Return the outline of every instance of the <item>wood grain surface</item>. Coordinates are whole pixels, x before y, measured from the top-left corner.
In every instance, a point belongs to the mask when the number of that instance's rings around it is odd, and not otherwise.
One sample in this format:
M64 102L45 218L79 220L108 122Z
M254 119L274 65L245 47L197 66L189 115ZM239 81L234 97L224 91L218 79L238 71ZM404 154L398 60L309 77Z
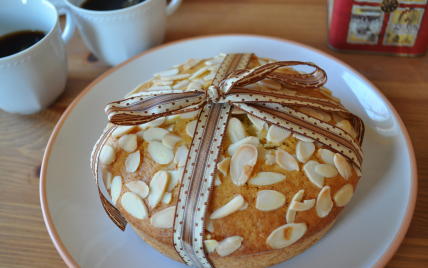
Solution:
M314 47L338 58L355 68L375 84L391 102L403 120L414 146L418 167L419 182L416 209L409 229L403 242L386 267L428 267L428 144L427 140L428 134L428 57L410 58L361 54L349 54L333 52L326 45L326 1L320 0L184 0L180 8L168 20L165 42L209 34L242 33L265 35L288 39ZM0 110L0 267L66 267L51 241L45 226L41 212L39 196L39 184L40 168L44 151L52 130L62 114L75 97L93 80L110 68L96 60L84 45L77 30L72 39L66 47L69 67L68 81L65 91L53 105L46 110L36 114L24 116L9 114Z

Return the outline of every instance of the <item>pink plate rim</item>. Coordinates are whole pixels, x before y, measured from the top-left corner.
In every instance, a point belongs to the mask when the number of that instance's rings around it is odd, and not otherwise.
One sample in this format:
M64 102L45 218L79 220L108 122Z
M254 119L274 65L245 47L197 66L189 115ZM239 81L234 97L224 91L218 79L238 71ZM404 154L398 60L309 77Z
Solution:
M79 94L68 107L59 120L54 129L49 139L43 159L41 170L40 185L40 198L42 211L45 223L49 234L58 252L68 266L75 268L80 267L73 258L63 243L56 230L55 226L51 217L47 200L46 183L46 175L49 157L58 134L65 121L78 102L98 83L113 72L132 61L144 55L165 47L197 39L201 39L217 37L237 36L244 37L252 37L276 40L305 48L311 50L335 61L339 63L357 74L378 93L386 103L396 118L402 130L409 153L411 165L411 182L409 200L403 220L396 235L386 250L373 267L376 268L384 267L392 257L397 250L403 240L408 229L414 212L416 202L417 190L417 166L413 147L406 128L403 122L397 112L388 100L379 89L360 73L356 70L340 60L324 52L309 46L296 42L285 39L260 35L250 34L220 34L218 35L206 35L183 39L164 44L153 48L133 57L117 66L110 69L98 77Z

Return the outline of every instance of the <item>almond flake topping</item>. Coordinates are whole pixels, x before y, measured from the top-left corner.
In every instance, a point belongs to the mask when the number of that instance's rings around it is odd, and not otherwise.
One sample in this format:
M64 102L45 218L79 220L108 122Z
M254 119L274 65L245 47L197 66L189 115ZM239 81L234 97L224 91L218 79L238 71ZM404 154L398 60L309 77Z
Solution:
M143 130L146 130L147 128L160 126L161 125L165 122L165 117L162 117L158 118L154 120L147 123L142 124L138 125L139 128Z
M265 160L267 159L267 155L271 155L271 152L268 150L264 148L262 144L260 144L257 146L258 154L258 160Z
M171 86L173 83L173 81L156 80L155 80L153 80L154 85L159 86Z
M195 66L202 61L199 59L189 59L183 66L183 70L187 70L194 67Z
M217 164L217 167L220 172L222 172L225 177L227 176L228 170L230 165L231 159L232 158L228 157L226 158L222 161Z
M271 125L267 133L267 138L266 136L267 141L277 143L281 143L291 135L291 131L286 130L280 127L274 126L276 125Z
M200 90L202 90L201 84L197 82L190 82L187 87L187 91Z
M312 160L308 162L303 166L303 170L310 181L320 188L322 188L324 183L324 177L319 175L315 170L315 167L320 164L316 161Z
M111 135L113 137L117 138L123 135L128 133L133 130L134 126L122 126L118 127L116 130L115 129Z
M172 194L169 192L165 192L161 200L162 203L168 204L170 203L172 198Z
M298 139L305 142L314 142L314 140L305 136L295 133L294 132L293 137L296 137L294 138Z
M210 74L205 76L204 79L206 81L208 81L214 79L214 78L216 74L217 73L211 72Z
M154 227L159 228L169 228L173 227L173 226L175 211L176 206L172 206L156 213L150 218L150 222Z
M119 146L124 150L127 152L132 152L136 150L137 146L137 135L133 134L125 134L119 138Z
M149 91L156 91L167 90L171 90L171 86L158 86L154 85L152 86L148 89L146 90Z
M210 232L213 233L214 233L214 227L212 219L210 219L210 215L207 213L205 220L205 229Z
M210 215L210 219L217 219L225 217L237 211L243 206L245 205L245 201L242 195L238 195L233 198L233 199L223 206L216 210Z
M175 154L174 161L174 163L178 164L179 167L184 166L188 155L189 151L185 145L183 143L177 150Z
M162 165L168 164L173 160L174 156L174 155L173 151L162 144L161 142L157 141L151 141L148 146L148 150L150 155L155 162Z
M125 167L127 172L135 172L137 169L140 163L140 151L138 150L133 153L129 154L125 161Z
M227 136L231 142L232 143L238 142L239 141L245 138L245 131L243 126L240 120L236 118L233 117L229 120L228 125L226 131Z
M287 152L283 150L277 150L276 153L276 161L280 167L281 167L287 170L288 171L292 171L296 170L299 171L299 166L297 162L292 155L291 155Z
M217 186L221 185L222 182L221 182L219 174L217 173L215 177L215 186Z
M286 216L287 223L293 223L295 219L296 211L296 210L291 210L289 205ZM294 202L301 202L302 198L303 198L304 190L302 189L294 195L290 204Z
M259 131L262 131L264 129L268 130L268 124L264 121L249 114L247 114L247 115L250 120L256 127Z
M336 168L330 165L324 164L320 164L316 166L315 167L315 172L319 175L325 177L330 178L334 177L338 175Z
M338 207L342 207L348 204L348 203L351 199L353 195L353 188L351 184L344 185L339 191L338 190L334 196L334 198L335 202Z
M330 190L330 186L327 186L323 187L319 194L317 199L316 206L317 215L322 218L328 215L331 210L333 206L333 202L331 198Z
M152 209L156 207L158 205L162 198L165 192L168 182L168 175L166 171L158 171L154 176L151 181L150 184L150 188L148 198L148 203L150 208Z
M176 68L175 68L165 71L153 74L154 76L158 76L159 75L161 77L171 76L175 75L179 73L179 70Z
M162 141L163 137L170 132L162 128L153 127L144 132L143 136L144 140L148 142L153 141Z
M191 75L189 79L191 80L196 78L197 77L198 77L207 71L208 71L209 66L204 66L206 67L203 67Z
M123 207L125 211L126 211L133 216L138 219L144 219L148 218L148 211L146 206L144 202L140 196L132 192L127 192L122 196L121 201L122 207Z
M304 211L308 210L314 206L315 204L315 199L311 199L309 200L304 200L304 202L294 201L291 202L289 208L289 209L297 211Z
M102 163L106 165L109 165L115 160L116 156L116 152L114 148L112 146L108 145L104 145L101 151L100 156L99 158Z
M162 77L161 76L161 80L167 81L171 81L180 80L187 78L191 76L190 74L179 74L177 75Z
M111 189L112 178L112 173L106 170L102 170L102 175L103 181L105 185L107 190Z
M169 179L168 178L168 182L166 192L171 192L177 185L179 181L178 172L179 171L167 171Z
M325 164L326 164L330 165L334 167L335 165L334 160L334 156L335 154L329 150L325 149L319 149L318 152L319 156Z
M337 113L333 113L333 117L337 124L338 123L342 121L345 120L344 118Z
M345 132L350 133L352 125L351 127L351 125L348 120L344 120L339 122L335 125L338 127L345 131Z
M163 145L170 149L174 149L176 143L182 140L182 138L178 136L171 133L168 133L163 136L162 141Z
M112 179L111 192L111 196L113 205L116 205L118 199L120 195L122 187L122 177L120 176L116 176Z
M352 172L350 167L346 160L343 156L339 154L335 154L334 158L334 162L337 169L339 173L343 178L347 180L351 175L352 177Z
M286 176L282 174L278 173L270 172L260 172L254 177L253 177L249 180L249 184L261 186L263 186L275 184L282 181L286 179Z
M248 180L252 172L253 168L256 163L258 154L255 146L250 144L244 144L239 147L232 157L230 165L230 173L232 181L237 185L240 186L244 185Z
M255 137L251 136L250 136L230 145L228 149L228 151L229 155L233 156L237 150L241 145L248 144L254 145L256 148L259 144L259 139Z
M274 80L268 79L263 79L263 80L256 82L259 84L263 86L267 87L271 89L278 90L280 90L282 87L280 83Z
M188 80L184 80L182 81L181 81L175 85L172 86L173 91L174 90L177 90L182 88L188 86L189 83L190 85L190 81Z
M299 141L296 146L296 155L299 161L303 163L306 163L312 156L315 150L315 146L313 142L309 142Z
M217 253L222 257L227 256L231 254L240 248L243 240L243 238L239 236L233 236L225 239L220 242L219 243L216 248Z
M244 202L246 203L238 210L244 210L248 208L248 202Z
M305 107L301 107L300 110L300 112L304 113L308 115L318 119L320 120L324 120L324 116L317 111L314 110L310 108Z
M281 207L285 204L285 195L279 192L272 190L262 190L257 193L256 206L257 209L263 211L272 211L277 209Z
M216 247L217 247L219 243L215 240L204 240L205 249L206 249L208 253L210 253L214 252Z
M145 198L148 196L149 192L149 188L145 182L141 181L131 181L126 184L126 187L131 191L136 194L138 194L141 198Z
M294 243L302 237L306 233L307 227L305 223L289 223L282 226L273 231L267 239L266 243L273 249L279 249L284 248Z
M331 118L330 114L327 113L323 111L319 110L316 112L323 116L323 119L322 120L326 122L328 122L332 119Z
M276 163L276 157L272 155L268 154L267 153L266 158L265 164L268 165L272 165Z
M196 111L185 113L180 114L181 119L186 119L193 118L198 115L199 111L200 110L196 110Z
M188 123L187 122L186 129L186 133L191 137L193 137L196 129L197 121L198 120L194 120L192 121Z
M205 60L205 64L209 66L216 64L218 64L222 63L224 59L223 57L218 57L220 58L216 58L206 61Z

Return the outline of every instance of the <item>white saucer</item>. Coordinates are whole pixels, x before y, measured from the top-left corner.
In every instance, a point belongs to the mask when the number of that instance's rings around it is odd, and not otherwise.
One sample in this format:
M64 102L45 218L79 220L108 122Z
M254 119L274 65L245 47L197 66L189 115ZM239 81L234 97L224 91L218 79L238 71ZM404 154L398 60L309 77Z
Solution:
M136 86L151 77L153 73L165 70L190 58L207 58L221 53L254 52L259 56L283 60L312 61L327 72L328 80L327 85L348 109L362 118L367 126L363 148L365 154L362 177L353 198L329 232L316 244L303 253L290 260L274 267L383 267L390 259L403 239L411 220L415 204L417 188L416 163L412 146L406 130L396 111L378 89L354 69L325 53L291 41L260 36L242 35L221 35L184 40L154 48L110 70L90 84L76 99L65 112L54 130L47 147L43 161L40 191L43 215L52 240L66 263L71 267L158 267L186 267L162 255L143 242L129 226L124 233L112 223L102 208L90 168L90 154L93 146L107 123L103 107L109 102L121 99Z

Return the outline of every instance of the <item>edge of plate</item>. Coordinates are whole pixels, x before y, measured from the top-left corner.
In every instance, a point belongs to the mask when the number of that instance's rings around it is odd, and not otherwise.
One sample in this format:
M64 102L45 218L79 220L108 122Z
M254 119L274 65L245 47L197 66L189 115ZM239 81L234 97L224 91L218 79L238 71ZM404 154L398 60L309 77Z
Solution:
M68 251L59 236L51 217L47 200L46 185L46 174L51 151L59 131L71 112L80 100L101 80L124 65L146 54L164 47L196 39L211 38L225 36L232 36L253 37L271 39L300 46L313 51L333 60L341 64L352 71L357 74L379 94L386 103L396 118L403 132L409 154L411 165L411 175L410 198L402 221L397 233L386 250L373 267L377 268L384 267L392 257L397 250L403 240L408 229L414 212L417 194L417 166L413 147L406 128L403 122L395 109L382 92L362 74L344 62L320 50L301 43L281 38L251 34L219 34L217 35L205 35L183 39L171 42L155 47L137 55L105 72L88 85L72 102L65 111L56 125L50 137L43 157L40 180L40 198L43 217L49 234L58 252L68 266L78 268L79 266Z

